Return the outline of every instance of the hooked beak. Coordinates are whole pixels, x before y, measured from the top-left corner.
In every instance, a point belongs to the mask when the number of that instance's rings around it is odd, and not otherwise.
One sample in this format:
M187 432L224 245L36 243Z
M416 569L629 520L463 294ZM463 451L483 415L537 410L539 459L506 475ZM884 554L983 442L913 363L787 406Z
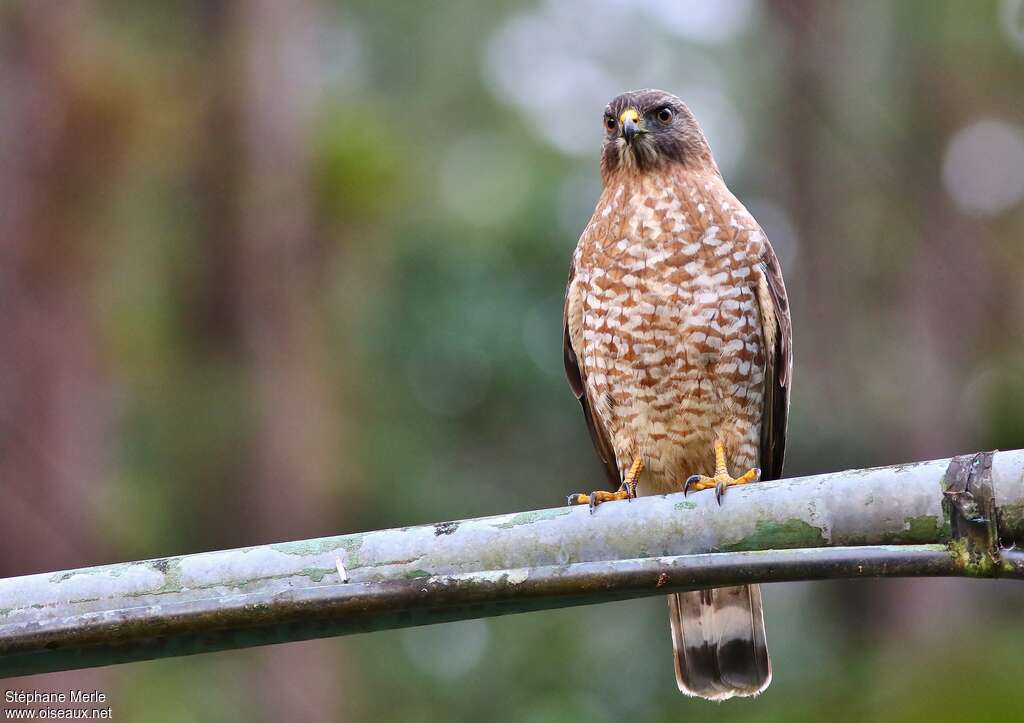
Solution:
M621 114L619 119L622 126L622 135L627 144L631 144L634 138L642 132L638 124L640 119L639 113L635 109L629 108Z

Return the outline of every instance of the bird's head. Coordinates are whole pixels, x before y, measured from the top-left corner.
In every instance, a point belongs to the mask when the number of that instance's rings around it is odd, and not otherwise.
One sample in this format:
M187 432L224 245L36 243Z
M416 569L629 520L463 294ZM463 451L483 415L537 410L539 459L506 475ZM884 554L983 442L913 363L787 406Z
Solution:
M698 123L685 104L675 95L657 89L645 89L623 93L612 100L604 110L603 118L604 136L601 161L602 175L606 177L623 170L644 173L675 163L696 167L716 168L708 144Z

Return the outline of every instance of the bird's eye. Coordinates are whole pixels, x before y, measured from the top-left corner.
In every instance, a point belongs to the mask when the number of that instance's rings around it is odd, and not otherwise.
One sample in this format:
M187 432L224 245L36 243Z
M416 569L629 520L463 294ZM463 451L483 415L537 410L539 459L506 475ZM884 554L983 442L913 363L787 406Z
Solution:
M673 114L671 108L666 107L659 110L657 114L658 120L663 124L670 124L673 118Z
M604 125L607 131L613 131L617 129L617 123L613 116L605 116L604 121Z

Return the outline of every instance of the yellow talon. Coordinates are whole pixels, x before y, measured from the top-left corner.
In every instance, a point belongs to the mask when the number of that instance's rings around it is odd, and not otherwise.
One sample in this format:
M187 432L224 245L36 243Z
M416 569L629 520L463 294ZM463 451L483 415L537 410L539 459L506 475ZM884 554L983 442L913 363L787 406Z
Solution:
M633 462L619 489L615 492L595 491L589 494L575 493L568 496L568 505L575 505L589 504L592 515L597 505L603 502L618 500L629 500L635 497L639 478L644 466L642 458L636 457Z
M752 468L748 470L738 478L734 478L729 475L726 464L724 444L720 440L716 440L714 445L716 462L714 477L709 477L702 475L693 475L685 481L683 490L685 494L691 491L699 491L714 488L716 492L716 500L721 504L721 497L727 487L755 482L760 479L761 472L760 468Z

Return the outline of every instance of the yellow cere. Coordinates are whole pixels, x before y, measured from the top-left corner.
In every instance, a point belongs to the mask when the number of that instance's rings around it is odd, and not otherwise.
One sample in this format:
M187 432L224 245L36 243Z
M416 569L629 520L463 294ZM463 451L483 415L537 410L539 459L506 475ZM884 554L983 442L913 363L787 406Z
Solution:
M627 120L631 120L635 123L639 123L640 118L639 114L637 110L633 108L629 108L622 113L619 118L620 122L624 124Z

